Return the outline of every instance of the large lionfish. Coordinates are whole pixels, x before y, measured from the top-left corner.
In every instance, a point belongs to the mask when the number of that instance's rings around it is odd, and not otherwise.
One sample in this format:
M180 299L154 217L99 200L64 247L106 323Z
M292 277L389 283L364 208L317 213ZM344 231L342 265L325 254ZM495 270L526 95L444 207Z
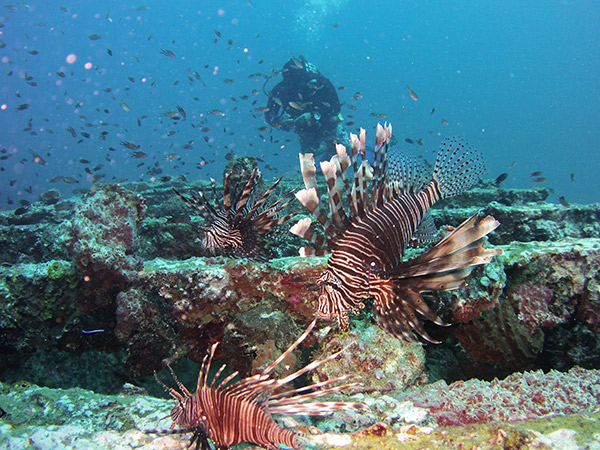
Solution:
M192 394L177 378L170 366L168 366L179 390L166 386L155 374L156 379L179 403L171 410L172 428L181 427L180 432L194 432L189 446L196 444L196 449L210 450L208 439L213 441L217 450L224 450L243 442L256 444L268 449L277 449L279 443L297 449L302 448L297 435L292 431L277 425L271 414L285 414L324 415L341 410L369 409L361 403L333 402L306 403L307 401L359 385L359 383L350 383L334 386L333 384L346 380L351 376L345 376L282 392L275 392L301 376L332 360L345 351L347 347L323 359L315 361L289 375L279 379L272 378L271 373L308 335L315 326L316 318L304 333L281 355L261 373L229 384L239 372L234 372L217 384L217 380L227 365L222 365L209 385L208 376L218 342L213 344L209 354L205 356L199 373L196 392Z
M456 289L466 285L465 279L476 265L489 263L492 257L504 253L500 248L483 249L482 238L500 225L491 215L478 222L476 213L429 250L412 260L402 261L405 249L430 208L440 199L456 195L474 184L485 169L479 155L468 145L457 139L445 139L440 146L432 177L425 182L417 175L420 171L403 159L388 168L388 141L391 137L391 126L382 127L378 124L373 168L366 160L365 131L361 129L360 137L351 134L352 161L343 145L336 145L337 154L328 162L321 162L321 168L327 183L331 221L319 207L314 159L311 154L300 155L301 168L306 188L296 193L298 199L324 228L324 235L312 231L310 218L302 219L292 227L291 232L310 241L312 248L302 248L300 254L304 256L332 252L325 272L318 280L320 291L316 316L330 320L337 319L342 329L348 328L348 309L357 314L365 299L374 298L374 314L378 323L391 334L409 341L416 341L413 330L426 340L436 342L426 332L416 313L439 325L446 325L427 305L420 293ZM351 164L354 172L353 186L345 173ZM344 191L349 215L344 212L343 202ZM363 158L358 166L358 154Z
M250 257L263 259L269 256L266 244L261 236L268 234L275 227L291 219L297 213L291 213L278 218L278 214L293 200L291 193L282 197L270 206L265 207L265 203L278 185L282 178L277 179L274 183L251 207L249 203L260 174L259 170L254 170L247 181L237 202L232 202L232 196L230 187L231 171L225 176L222 202L217 201L215 185L213 180L214 205L207 201L203 193L199 192L198 196L191 194L188 198L173 188L176 194L185 202L201 214L210 226L204 229L205 235L202 242L203 246L210 251L228 256Z

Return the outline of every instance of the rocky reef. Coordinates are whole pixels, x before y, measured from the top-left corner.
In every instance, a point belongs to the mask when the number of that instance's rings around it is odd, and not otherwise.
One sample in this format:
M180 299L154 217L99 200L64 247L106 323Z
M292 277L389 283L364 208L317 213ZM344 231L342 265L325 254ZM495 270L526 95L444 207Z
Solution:
M201 246L203 217L195 216L172 191L173 185L135 183L122 186L100 184L85 197L64 199L49 194L27 208L0 213L0 347L4 357L0 364L0 375L5 393L20 392L31 402L62 394L43 389L77 387L97 392L82 395L90 400L105 398L108 406L97 405L106 416L124 401L118 397L125 382L144 387L149 394L162 395L161 389L149 376L171 363L184 380L193 380L208 346L217 340L222 342L215 357L246 376L265 367L295 340L313 317L317 281L327 259L296 257L300 242L284 228L270 236L268 244L280 258L265 262L222 258L208 253ZM427 332L443 344L424 346L406 343L385 334L374 324L368 308L352 319L350 331L341 334L334 323L319 322L316 331L286 360L285 371L351 344L347 354L316 372L315 378L322 381L347 373L360 375L364 385L350 394L370 401L374 413L356 417L337 417L317 424L322 430L362 432L371 439L400 439L397 433L404 433L410 441L426 432L418 427L474 424L478 422L439 406L445 394L463 392L462 410L490 409L473 394L530 383L529 376L550 387L565 384L557 371L545 375L541 371L561 370L572 379L599 377L594 369L600 366L600 205L555 205L546 202L548 190L507 190L488 183L437 206L431 213L442 235L478 210L496 217L502 224L490 237L491 243L504 249L505 254L473 272L466 288L429 297L429 302L450 327L427 324ZM141 425L129 417L119 430L104 422L92 431L111 430L122 438L129 431L138 445L157 445L140 430L160 427L149 423L169 410L161 401L144 398L147 410L163 410ZM600 392L573 381L572 389L587 392L587 412L599 408ZM0 405L13 419L0 418L7 430L25 424L14 421L13 403L0 401ZM495 416L489 412L481 413L491 421L534 420L544 415ZM175 182L178 191L212 191L208 184ZM586 409L563 407L554 413L565 415L585 413ZM301 182L293 179L279 185L281 196ZM439 428L421 438L444 440ZM536 399L540 411L555 411ZM564 405L580 404L574 399L564 398ZM48 423L41 421L26 426L45 427ZM177 437L163 436L164 441L179 442ZM408 420L411 414L424 418L420 421ZM305 422L308 434L313 423Z

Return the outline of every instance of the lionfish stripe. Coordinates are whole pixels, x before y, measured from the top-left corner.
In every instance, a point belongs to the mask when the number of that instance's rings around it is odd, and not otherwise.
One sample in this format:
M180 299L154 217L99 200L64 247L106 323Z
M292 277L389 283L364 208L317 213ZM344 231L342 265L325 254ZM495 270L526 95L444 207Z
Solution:
M245 211L245 207L249 200L254 188L254 183L260 172L256 169L251 172L251 174L245 185L241 195L235 207L236 213L232 222L236 223L241 220L242 216ZM226 182L230 178L231 172L226 176ZM228 215L231 208L227 208Z
M251 208L245 216L247 218L252 218L258 209L259 209L272 193L280 182L282 180L283 176L278 178L270 188L262 194L262 195ZM275 206L279 201L272 205ZM285 206L285 205L281 207L283 208Z
M314 327L316 323L316 319L314 319L309 325L307 329L297 340L270 365L266 369L261 372L261 375L267 375L280 363L296 348L303 342L310 333Z
M299 156L300 164L301 168L301 172L306 189L310 189L312 188L317 189L316 172L316 168L312 152L304 154L300 153Z
M358 410L365 409L364 405L359 403L339 402L321 402L317 403L313 403L300 405L293 405L286 407L276 407L271 411L275 414L296 415L296 414L313 415L317 416L330 414L336 411L353 410Z
M323 173L326 179L329 197L330 209L333 221L337 226L341 226L345 224L348 219L346 217L343 208L341 195L336 185L336 165L332 162L323 161L320 165Z
M433 247L437 250L432 254L437 256L437 253L452 253L465 247L477 241L488 234L501 224L491 216L487 216L477 224L475 224L478 215L477 213L463 222L460 226Z
M272 396L269 401L269 407L272 405L279 405L283 404L288 401L289 397L295 396L300 393L308 391L320 389L331 384L334 384L341 381L344 381L353 377L350 375L346 375L335 379L331 379L316 383L289 391L286 391Z
M330 221L327 217L321 210L318 206L318 201L317 192L315 188L308 189L303 189L297 192L295 195L302 205L306 207L307 209L313 216L323 227L325 232L329 234L333 234L333 228Z
M273 388L276 389L292 381L306 373L313 370L317 368L323 364L336 358L340 354L346 350L351 344L350 344L341 350L327 357L320 360L314 361L303 368L291 374L284 378L280 379L274 384ZM282 360L281 355L277 360ZM313 322L316 322L316 318Z
M321 397L347 389L355 387L360 385L360 383L350 383L341 385L326 389L308 393L301 395L296 395L291 398L284 398L275 402L268 401L269 411L273 412L273 407L278 407L294 405L298 405L312 399ZM311 388L317 385L312 385L308 388Z
M312 238L313 233L310 229L312 221L308 216L299 220L291 227L289 231L293 234L299 237L309 240ZM310 237L309 235L310 232Z

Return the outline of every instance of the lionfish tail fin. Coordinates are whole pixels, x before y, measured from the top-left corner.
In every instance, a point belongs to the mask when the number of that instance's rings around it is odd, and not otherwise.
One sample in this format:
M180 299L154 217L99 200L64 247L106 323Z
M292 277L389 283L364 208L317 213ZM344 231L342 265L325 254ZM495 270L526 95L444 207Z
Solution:
M459 194L476 184L485 171L485 167L482 159L480 153L469 144L460 138L453 137L444 139L440 145L434 169L433 178L438 187L441 198L451 197Z

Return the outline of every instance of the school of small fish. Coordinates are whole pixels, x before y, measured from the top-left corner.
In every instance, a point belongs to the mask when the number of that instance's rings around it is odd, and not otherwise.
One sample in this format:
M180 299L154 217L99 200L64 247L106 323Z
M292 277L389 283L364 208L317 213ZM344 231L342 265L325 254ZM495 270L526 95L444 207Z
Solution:
M53 184L77 185L75 193L85 192L96 182L161 181L202 177L202 170L211 170L221 155L253 149L263 170L278 172L278 168L269 164L263 154L279 156L294 138L272 129L264 123L266 95L270 80L279 75L280 70L260 71L265 59L252 60L246 57L251 42L240 43L237 35L226 36L235 31L224 24L208 30L198 43L221 51L231 64L229 68L220 67L193 54L183 42L150 34L141 36L143 53L126 47L112 35L117 32L135 33L136 24L129 21L129 15L135 16L139 24L146 19L152 5L134 5L96 15L99 23L97 29L67 29L73 17L83 13L74 6L53 5L63 17L63 22L38 21L30 28L19 28L19 19L32 8L26 2L2 5L5 11L0 24L0 47L5 55L0 75L5 85L16 86L14 90L0 99L0 111L9 110L14 113L22 132L27 134L27 148L20 148L19 142L0 142L0 172L10 173L8 187L0 186L0 202L9 205L33 201ZM355 113L383 120L395 111L372 111L366 102L375 100L358 90L340 84L339 89L344 125L349 132L357 132ZM70 54L61 60L39 62L46 57L35 45L44 34L70 34L89 46L89 53L98 57ZM257 132L255 136L237 135L233 114L243 114ZM151 99L166 92L170 102L157 103L154 110L139 107L139 96ZM418 86L405 85L404 100L427 104L428 99L418 94ZM450 122L430 103L426 110L441 126L449 126ZM427 144L425 136L406 136L401 143L421 148ZM110 168L117 166L132 167L125 177L110 176ZM143 63L145 58L156 59L158 71L150 73ZM57 99L54 113L41 99L49 94ZM54 162L55 155L64 156L65 152L72 156L70 164ZM546 176L533 172L530 179L535 183L546 183ZM93 97L81 96L81 88L94 85ZM61 146L46 144L51 134L61 141ZM299 102L290 102L292 108L302 110L306 106ZM283 62L278 58L269 62L272 67L278 67ZM509 177L502 174L495 180L498 186ZM24 31L22 39L11 41L16 32ZM429 135L439 135L441 130L431 129ZM31 182L36 179L45 180L48 184ZM255 34L250 39L260 39L262 34ZM341 27L337 22L331 28Z

